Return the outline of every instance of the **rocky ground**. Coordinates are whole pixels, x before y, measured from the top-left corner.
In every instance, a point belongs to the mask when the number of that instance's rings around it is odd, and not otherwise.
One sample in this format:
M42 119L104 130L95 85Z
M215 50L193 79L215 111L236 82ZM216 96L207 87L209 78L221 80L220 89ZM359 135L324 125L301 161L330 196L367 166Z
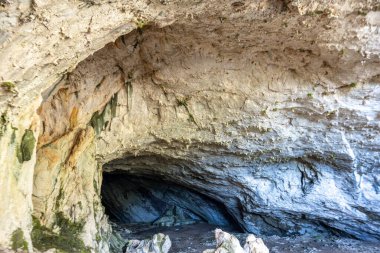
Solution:
M353 239L327 235L305 235L303 236L286 237L272 236L262 236L263 240L270 250L271 253L359 253L376 253L380 252L380 243L374 243L361 241ZM206 223L198 223L198 224L170 227L153 227L148 225L144 226L138 225L127 225L123 226L124 230L119 228L119 231L124 231L123 237L127 239L143 239L148 238L157 233L163 233L169 235L172 242L172 247L170 252L177 253L199 253L211 248L215 248L214 230L216 227ZM227 228L221 228L232 233L240 240L242 245L248 234L235 231L231 231Z

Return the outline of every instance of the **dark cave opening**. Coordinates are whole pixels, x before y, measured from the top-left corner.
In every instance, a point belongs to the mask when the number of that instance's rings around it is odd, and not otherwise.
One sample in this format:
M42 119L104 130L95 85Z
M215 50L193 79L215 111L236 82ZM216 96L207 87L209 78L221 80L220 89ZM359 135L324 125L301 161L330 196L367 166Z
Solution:
M156 227L168 227L204 223L217 226L232 231L236 231L243 232L240 226L228 212L223 204L199 192L179 184L162 179L156 175L148 176L146 175L142 176L132 175L125 171L118 170L111 172L103 172L103 180L101 193L102 197L102 203L111 222L123 226L132 227L141 227L145 226Z

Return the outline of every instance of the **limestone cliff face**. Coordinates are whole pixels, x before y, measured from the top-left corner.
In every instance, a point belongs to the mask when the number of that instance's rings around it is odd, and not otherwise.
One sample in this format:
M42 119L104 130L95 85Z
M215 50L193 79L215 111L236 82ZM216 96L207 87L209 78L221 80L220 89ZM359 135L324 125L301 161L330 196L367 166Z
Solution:
M83 243L74 247L100 252L108 252L109 227L99 199L102 171L123 170L132 175L159 178L186 186L224 204L231 216L246 230L257 233L288 234L327 229L334 229L362 239L379 240L380 107L380 8L378 1L320 1L235 1L111 1L105 4L95 1L44 2L40 1L2 1L0 9L0 57L2 64L0 71L0 124L0 180L0 246L10 247L13 232L21 229L30 251L33 245L45 250L48 246L32 240L39 232L54 229L63 222L80 231L76 234Z
M8 109L0 115L0 162L1 166L0 173L0 208L0 221L2 228L0 231L0 245L8 245L13 234L19 229L21 229L24 239L29 244L31 243L30 234L31 215L33 208L32 202L33 180L33 176L36 159L36 140L38 137L40 121L38 116L34 110L27 110L16 115L17 119L11 117ZM30 107L36 109L41 101L37 99Z

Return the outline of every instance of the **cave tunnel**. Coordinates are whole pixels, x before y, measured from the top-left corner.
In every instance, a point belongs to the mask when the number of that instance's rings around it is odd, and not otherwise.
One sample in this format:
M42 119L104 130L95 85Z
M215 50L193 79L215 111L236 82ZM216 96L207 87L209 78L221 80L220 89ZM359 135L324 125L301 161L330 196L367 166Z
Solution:
M110 221L115 224L127 226L145 226L166 227L177 226L201 223L205 223L233 231L243 232L244 230L229 212L224 203L209 197L195 188L181 185L178 181L165 179L163 176L153 174L135 175L122 170L117 170L111 172L103 171L103 180L101 193L102 199L102 203L105 208L105 212L109 217Z
M242 233L246 231L236 218L236 214L229 212L234 209L228 208L228 201L223 201L223 197L213 195L208 188L202 188L197 177L189 166L180 159L169 159L154 155L140 156L112 161L104 166L101 193L101 200L106 214L109 218L113 231L124 238L143 239L150 238L152 234L163 233L170 236L172 243L172 252L181 252L187 247L191 247L192 240L200 240L206 234L213 235L212 231L217 228L221 228L225 231L236 233ZM110 249L114 252L119 252L122 245L114 244L111 239ZM202 243L191 250L198 250ZM206 181L212 180L212 178L201 179Z

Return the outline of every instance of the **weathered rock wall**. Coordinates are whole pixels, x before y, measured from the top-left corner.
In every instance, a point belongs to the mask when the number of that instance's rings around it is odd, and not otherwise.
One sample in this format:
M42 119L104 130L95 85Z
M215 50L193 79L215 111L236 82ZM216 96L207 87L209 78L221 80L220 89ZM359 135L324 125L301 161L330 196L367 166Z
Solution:
M113 1L103 4L96 1L43 2L39 1L1 1L0 68L0 111L6 118L0 127L5 130L1 140L1 182L0 245L8 246L13 232L21 228L30 248L31 210L46 227L53 227L57 212L74 222L86 221L81 237L87 247L106 251L107 226L103 224L104 232L97 235L104 220L99 200L100 167L108 161L107 169L125 169L137 174L156 174L206 193L210 197L223 202L246 229L251 231L292 232L299 233L307 229L317 229L326 225L364 239L378 239L379 195L379 81L379 1L251 1L247 2L213 1L202 2L186 1L133 1L128 3ZM30 129L39 140L36 166L35 146L28 161L18 162L16 149L23 146L22 136ZM110 41L115 41L93 55L88 56ZM35 179L32 204L33 172ZM42 97L44 101L36 115Z
M41 229L33 227L32 236L34 246L40 250L44 250L49 249L44 244L52 245L59 249L74 249L76 245L78 250L85 251L85 246L90 246L100 252L108 252L107 240L109 239L109 229L100 198L100 192L102 172L95 159L95 155L96 149L94 141L95 134L93 128L89 127L75 132L71 132L54 142L48 144L38 150L37 155L38 158L34 172L33 205L33 216L38 219L40 223L48 228L53 228L60 225L57 214L58 214L66 219L70 219L74 224L78 224L78 230L72 235L72 239L64 238L65 248L60 248L60 245L54 246L54 238L33 236L39 233ZM63 238L65 237L60 232L59 234ZM83 245L77 243L83 241Z
M8 110L1 114L0 119L0 162L1 166L0 173L0 222L2 227L0 230L0 245L7 245L10 241L14 241L13 239L17 233L21 234L21 246L26 249L31 246L30 231L31 217L30 215L33 209L32 200L33 178L34 168L36 160L36 145L40 128L40 120L36 112L31 111L15 114L18 119L16 122ZM41 100L29 105L32 108L37 109Z
M226 21L211 21L206 27L203 23L177 24L161 29L151 26L122 37L80 65L69 80L68 93L77 93L70 104L53 98L44 105L45 130L41 139L50 131L57 135L70 125L70 113L66 113L66 121L48 120L59 115L61 109L45 109L53 103L68 106L67 112L77 107L80 121L90 122L99 132L97 158L101 163L121 159L106 165L106 169L120 169L129 170L136 175L154 175L194 188L223 203L232 215L249 231L281 234L323 230L327 227L365 239L376 239L378 234L375 218L371 224L366 222L379 214L368 206L378 206L376 175L378 152L372 143L377 143L379 96L376 81L378 60L377 56L366 60L356 50L325 47L326 41L317 44L323 26L332 22L326 14L320 14L320 25L305 31L306 35L288 42L292 34L282 28L275 31L278 42L272 36L263 37L274 27L272 23L254 29L254 34L236 19L234 25ZM117 105L114 116L101 110L92 117L88 110L96 99L80 95L82 90L92 93L105 88L117 91ZM367 72L359 71L360 58L368 64ZM314 17L294 17L310 24ZM107 92L108 99L115 91ZM344 52L352 57L345 59ZM239 27L238 32L233 33L235 27Z

